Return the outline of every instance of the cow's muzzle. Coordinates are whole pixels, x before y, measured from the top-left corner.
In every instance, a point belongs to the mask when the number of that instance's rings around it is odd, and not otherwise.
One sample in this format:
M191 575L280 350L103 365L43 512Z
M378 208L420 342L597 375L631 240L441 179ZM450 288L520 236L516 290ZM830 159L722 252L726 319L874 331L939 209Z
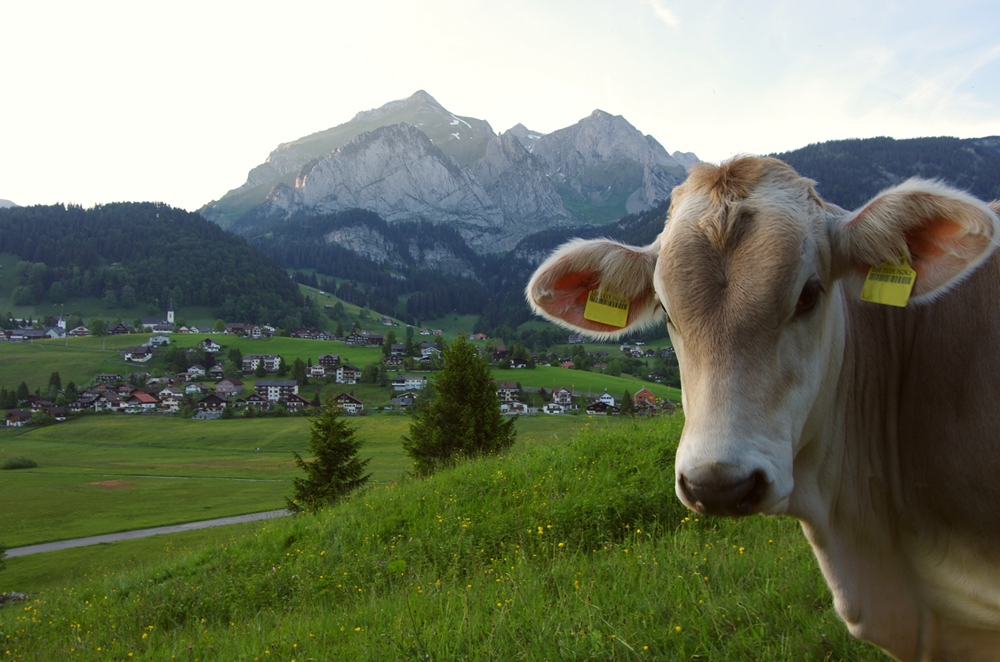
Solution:
M752 514L757 512L767 490L768 484L764 472L758 469L745 478L736 482L724 482L710 479L700 482L692 481L682 474L678 479L678 484L688 506L703 514L739 516Z

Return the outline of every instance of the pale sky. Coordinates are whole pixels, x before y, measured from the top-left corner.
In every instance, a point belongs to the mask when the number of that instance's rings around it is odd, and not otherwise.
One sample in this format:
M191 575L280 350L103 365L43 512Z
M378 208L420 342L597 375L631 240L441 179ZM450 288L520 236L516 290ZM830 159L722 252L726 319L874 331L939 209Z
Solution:
M1000 4L994 0L902 1L856 0L508 0L502 3L465 0L300 0L290 3L187 1L168 2L0 2L0 196L21 205L152 200L194 210L244 182L248 171L279 144L348 121L357 113L424 89L452 112L487 120L498 133L519 122L544 133L573 124L596 108L620 115L672 151L689 151L714 162L738 153L768 153L843 138L940 136L977 137L1000 134Z

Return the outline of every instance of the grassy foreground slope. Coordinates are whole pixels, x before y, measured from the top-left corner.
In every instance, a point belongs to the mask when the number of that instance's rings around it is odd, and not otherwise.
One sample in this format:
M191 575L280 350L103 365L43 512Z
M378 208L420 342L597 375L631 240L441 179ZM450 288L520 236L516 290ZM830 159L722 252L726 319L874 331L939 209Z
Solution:
M477 660L517 659L730 660L884 660L883 654L851 638L833 610L830 597L797 524L789 519L702 519L684 510L674 496L672 459L682 422L678 419L620 422L580 433L571 441L464 464L428 479L375 488L321 514L273 522L159 566L105 577L40 595L28 603L0 610L0 646L9 659L391 660L396 659Z

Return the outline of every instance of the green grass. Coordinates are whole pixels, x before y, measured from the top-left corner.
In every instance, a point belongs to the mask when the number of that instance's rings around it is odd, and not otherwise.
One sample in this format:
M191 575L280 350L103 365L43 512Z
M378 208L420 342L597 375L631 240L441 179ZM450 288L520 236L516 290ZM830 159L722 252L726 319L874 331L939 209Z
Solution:
M644 386L661 398L667 397L676 403L680 401L680 390L659 384L648 382L626 374L616 377L597 372L574 370L551 366L540 366L533 369L513 369L509 370L493 369L492 374L495 379L503 381L517 381L525 388L543 388L548 392L555 388L572 386L576 393L587 393L599 395L606 390L617 399L627 390L633 395Z
M225 542L237 535L256 530L260 525L256 522L203 529L69 549L6 559L7 567L0 576L0 592L13 591L36 593L50 590L57 591L75 583L114 575L126 570L131 571L174 561L189 553Z
M4 545L17 546L282 508L291 492L290 479L301 474L292 462L292 452L306 453L311 419L300 417L203 421L166 417L104 415L84 417L61 425L0 431L0 465L13 458L29 458L39 467L0 473L0 529ZM351 418L365 444L360 456L371 459L368 468L376 482L397 480L413 466L401 447L401 437L409 433L409 416L390 414ZM527 446L564 440L586 423L584 418L560 419L542 416L519 419L520 444Z
M781 518L700 519L685 511L674 496L672 459L682 422L678 418L652 421L617 420L593 425L568 442L545 444L461 465L425 480L411 480L372 489L324 513L246 527L191 553L173 555L146 566L41 592L27 605L0 610L3 650L16 660L100 659L303 660L465 659L742 660L884 660L886 656L851 637L833 611L830 596L796 522Z

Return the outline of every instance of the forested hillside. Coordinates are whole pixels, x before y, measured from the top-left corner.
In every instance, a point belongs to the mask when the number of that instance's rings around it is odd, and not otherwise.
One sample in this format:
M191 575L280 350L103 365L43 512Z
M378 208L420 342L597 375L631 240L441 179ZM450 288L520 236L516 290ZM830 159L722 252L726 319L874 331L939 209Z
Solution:
M320 320L316 307L302 297L296 284L281 269L244 241L195 214L159 203L113 203L86 209L72 205L37 206L0 209L0 253L16 254L22 262L3 266L16 271L16 285L10 295L13 305L59 304L77 297L96 297L128 307L148 302L151 313L160 313L171 298L176 305L211 306L216 316L227 320L266 322L282 327L315 326Z
M373 212L353 208L340 213L296 218L272 228L269 233L251 238L250 242L283 267L316 272L323 275L299 280L326 290L349 302L394 316L410 323L418 319L431 319L455 312L461 314L480 313L484 302L491 297L480 278L482 261L467 245L451 226L426 222L405 222L389 224ZM359 248L364 254L327 240L329 233L349 230L355 237L368 240ZM447 270L443 269L441 262L428 259L431 254L447 261Z
M823 198L847 209L854 209L862 205L880 191L912 177L943 180L984 200L1000 199L1000 136L973 139L962 139L945 137L899 140L880 138L833 141L811 145L797 150L773 155L791 165L801 174L817 181L817 190Z

